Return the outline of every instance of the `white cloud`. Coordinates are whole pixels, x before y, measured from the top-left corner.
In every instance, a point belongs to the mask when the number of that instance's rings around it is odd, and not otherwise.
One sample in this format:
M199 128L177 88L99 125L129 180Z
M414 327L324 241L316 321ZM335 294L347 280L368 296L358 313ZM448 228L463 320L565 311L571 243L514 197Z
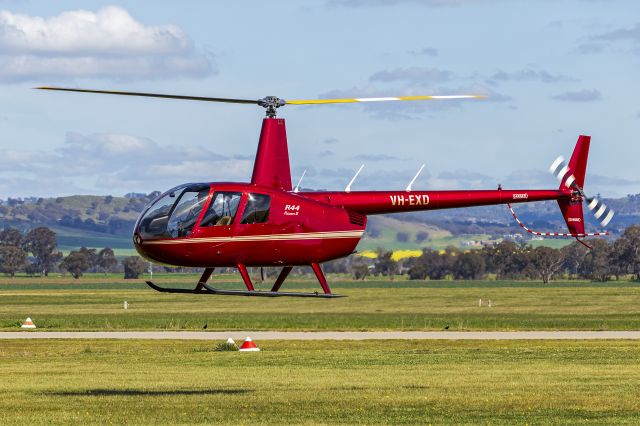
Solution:
M423 48L415 50L410 50L406 52L410 54L410 55L417 56L434 56L434 57L439 55L439 49L431 47L423 47Z
M576 91L570 91L555 95L550 98L558 101L575 102L589 102L598 101L602 99L602 94L596 89L589 90L587 89Z
M414 86L431 84L435 82L442 82L451 81L455 74L449 70L444 70L432 68L418 67L412 67L410 68L398 68L391 70L382 70L375 73L370 77L370 81L387 82L403 82Z
M494 83L512 81L538 81L544 83L573 82L577 81L577 79L561 74L553 74L545 70L529 69L522 69L511 72L507 72L503 70L500 70L491 75L488 79L489 82Z
M110 6L96 12L81 10L63 12L59 15L47 18L13 13L9 11L0 11L0 80L15 81L49 78L64 79L83 77L129 79L159 78L170 76L183 76L200 77L215 73L215 68L210 57L196 50L192 41L182 29L174 25L147 26L137 21L123 8Z
M640 23L635 23L635 25L613 29L607 32L591 36L577 45L576 51L585 54L595 54L607 52L614 52L631 53L635 55L640 55Z
M388 6L394 6L403 4L413 3L428 6L438 7L445 6L456 6L468 3L478 2L478 0L399 0L328 0L327 4L331 6L354 7L354 8L361 7Z
M151 139L121 134L88 134L68 133L63 147L49 151L23 151L12 149L0 150L0 189L6 188L6 196L52 195L69 195L75 193L108 193L117 195L132 191L145 192L158 189L163 190L184 182L213 181L249 181L254 160L248 158L229 158L198 147L174 147L161 145ZM46 181L46 185L29 184L40 180ZM17 183L12 187L11 182Z
M353 158L357 160L370 161L394 161L399 160L398 157L393 156L385 154L359 154L353 157Z

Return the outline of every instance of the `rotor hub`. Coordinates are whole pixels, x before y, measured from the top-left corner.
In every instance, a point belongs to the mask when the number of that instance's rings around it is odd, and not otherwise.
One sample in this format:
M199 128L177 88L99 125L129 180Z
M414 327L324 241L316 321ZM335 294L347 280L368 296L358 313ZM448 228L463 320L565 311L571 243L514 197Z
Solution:
M266 116L270 118L276 118L276 109L285 105L286 105L286 101L275 96L267 96L257 101L257 104L265 108L266 110Z

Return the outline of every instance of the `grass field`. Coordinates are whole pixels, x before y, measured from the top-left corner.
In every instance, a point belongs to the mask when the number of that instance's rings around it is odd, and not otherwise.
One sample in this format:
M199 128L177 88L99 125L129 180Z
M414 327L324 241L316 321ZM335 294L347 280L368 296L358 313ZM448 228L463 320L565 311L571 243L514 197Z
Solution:
M179 341L0 341L0 424L209 424L213 423L320 424L332 423L355 424L391 423L401 424L637 424L640 420L640 354L638 343L621 341L605 342L444 342L440 341L280 342L260 342L263 350L259 353L214 352L212 342Z
M289 298L250 298L226 296L163 294L155 292L140 281L123 280L119 277L94 275L76 280L66 277L0 279L0 330L17 330L24 319L30 315L40 330L139 330L146 329L201 330L206 323L208 330L439 330L447 327L452 330L640 330L640 283L622 281L600 284L588 282L558 282L547 285L533 282L463 281L353 281L332 279L333 291L350 297L328 300ZM175 275L154 276L155 281L164 286L193 286L197 276ZM310 279L295 279L286 283L284 288L291 290L318 290L317 283ZM216 285L222 287L242 287L238 277L215 276ZM125 299L129 304L129 310L122 309ZM492 307L486 306L490 298Z

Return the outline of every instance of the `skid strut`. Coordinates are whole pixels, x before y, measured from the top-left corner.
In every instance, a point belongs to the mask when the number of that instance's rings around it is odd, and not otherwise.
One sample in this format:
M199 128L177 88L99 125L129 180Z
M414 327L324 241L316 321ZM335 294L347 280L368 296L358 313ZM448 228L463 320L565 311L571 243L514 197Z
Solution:
M253 284L247 270L246 266L243 264L238 264L237 267L246 286L248 291L255 291Z
M212 274L214 270L214 268L205 268L205 269L195 289L196 290L202 290L202 289Z
M317 262L315 262L311 264L313 270L325 294L331 294L329 287L323 272L320 266Z
M214 268L205 268L202 275L194 289L172 288L164 288L157 285L150 281L146 281L147 285L158 292L170 293L197 294L224 295L245 296L268 297L303 297L332 298L345 297L340 295L332 294L322 270L318 263L312 263L311 266L323 290L323 293L317 292L308 293L302 292L280 292L279 290L293 268L289 266L283 268L270 291L265 291L255 290L245 265L238 264L239 271L248 290L235 290L219 289L206 284L213 272Z
M283 267L271 290L271 292L278 292L281 286L288 276L292 269L292 267L288 266L287 267Z

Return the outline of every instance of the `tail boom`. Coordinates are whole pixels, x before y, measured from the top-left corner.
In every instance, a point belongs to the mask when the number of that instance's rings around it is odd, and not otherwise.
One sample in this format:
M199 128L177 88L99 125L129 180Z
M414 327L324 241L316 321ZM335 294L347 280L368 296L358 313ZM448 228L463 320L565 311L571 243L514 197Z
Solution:
M381 191L339 192L300 192L299 195L332 205L359 212L368 215L455 208L478 206L553 200L571 200L571 191L562 189L552 190L499 190L439 191Z

